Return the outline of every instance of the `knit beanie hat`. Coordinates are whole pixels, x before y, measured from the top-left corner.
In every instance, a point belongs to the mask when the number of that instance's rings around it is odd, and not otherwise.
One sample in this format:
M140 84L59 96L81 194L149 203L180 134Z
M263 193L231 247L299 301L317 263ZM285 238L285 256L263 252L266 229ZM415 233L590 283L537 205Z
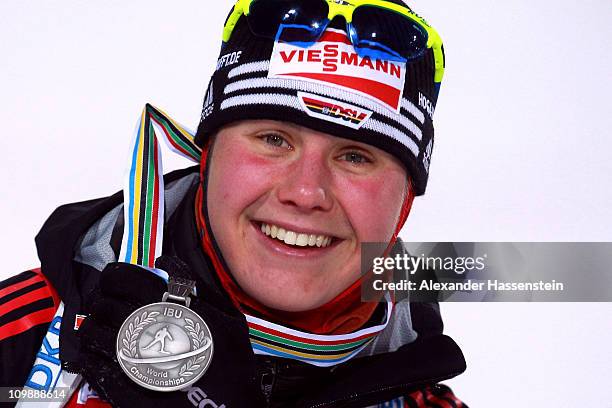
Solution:
M333 21L318 42L308 48L301 48L294 45L254 35L251 31L246 18L242 16L238 21L228 42L223 44L215 71L211 78L205 98L200 122L196 135L196 143L201 146L222 126L241 120L266 119L291 122L318 131L372 145L397 157L406 167L417 195L424 194L427 183L434 136L433 118L439 87L434 81L435 62L432 49L428 49L423 57L406 63L376 60L357 55L346 34L344 21Z

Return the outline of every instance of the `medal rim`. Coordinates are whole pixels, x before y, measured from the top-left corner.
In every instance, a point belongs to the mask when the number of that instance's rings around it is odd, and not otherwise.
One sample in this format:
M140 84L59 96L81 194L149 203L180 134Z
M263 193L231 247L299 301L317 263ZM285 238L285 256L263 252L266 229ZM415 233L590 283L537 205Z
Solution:
M133 311L123 322L117 334L115 353L120 366L125 375L137 384L145 388L156 391L167 392L177 391L190 386L191 385L202 377L208 369L212 361L214 350L214 341L212 332L204 319L195 311L183 305L171 302L156 302L141 307ZM121 335L127 322L144 309L153 306L165 306L170 305L188 310L198 316L210 335L211 342L210 349L210 357L206 362L204 367L201 372L183 384L177 386L167 387L161 387L148 384L133 376L125 366L119 354L122 345L121 340Z

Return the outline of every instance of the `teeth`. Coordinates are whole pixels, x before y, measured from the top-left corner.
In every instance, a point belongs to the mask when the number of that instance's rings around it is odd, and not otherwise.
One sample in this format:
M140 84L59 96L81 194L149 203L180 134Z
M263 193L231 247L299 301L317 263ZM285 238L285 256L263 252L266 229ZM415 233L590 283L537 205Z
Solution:
M303 247L309 246L310 247L326 247L330 245L332 241L332 237L323 235L318 235L302 233L287 230L273 225L262 223L261 228L262 233L272 238L276 239L285 243L285 244Z
M325 237L321 235L319 235L318 237L317 235L316 241L316 245L317 247L321 247L324 239L325 239Z
M308 244L308 246L315 246L317 237L316 235L312 235L312 233L309 237Z
M287 231L285 236L284 241L286 244L293 245L296 243L297 234L295 232L291 231Z
M299 234L297 237L295 244L298 246L302 246L303 247L308 245L309 237L309 235L307 234Z

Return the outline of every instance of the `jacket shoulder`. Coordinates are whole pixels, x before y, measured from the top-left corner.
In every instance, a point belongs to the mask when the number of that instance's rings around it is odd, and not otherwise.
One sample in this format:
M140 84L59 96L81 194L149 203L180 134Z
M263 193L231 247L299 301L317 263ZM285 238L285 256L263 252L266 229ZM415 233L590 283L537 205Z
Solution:
M43 275L40 269L32 269L0 282L0 359L3 363L0 368L0 384L22 386L30 370L42 340L60 302L59 298L55 290Z

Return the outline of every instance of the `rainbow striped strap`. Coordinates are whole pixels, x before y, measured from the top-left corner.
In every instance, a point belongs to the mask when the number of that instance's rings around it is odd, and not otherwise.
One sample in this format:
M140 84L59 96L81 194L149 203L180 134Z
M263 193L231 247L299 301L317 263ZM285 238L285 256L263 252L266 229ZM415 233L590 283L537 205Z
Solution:
M385 320L382 324L362 329L352 333L340 335L319 335L298 331L245 314L249 330L250 340L255 354L268 355L298 360L312 365L324 367L336 365L347 361L356 355L375 339L380 332L387 326L392 312L393 303L387 299L387 304Z
M156 258L161 255L163 235L164 215L164 189L162 159L159 143L156 136L156 131L161 134L171 150L199 164L201 156L201 150L194 142L194 132L179 124L170 118L163 112L148 103L142 113L135 132L133 146L129 158L129 169L125 177L124 194L124 231L119 260L124 262L152 268Z
M164 135L164 139L172 150L196 162L200 161L201 151L193 141L193 133L168 117L165 113L149 104L147 104L141 115L134 139L134 145L130 154L130 163L124 191L125 206L124 213L126 221L119 260L143 266L166 281L168 277L166 272L153 268L155 259L161 254L163 232L164 196L162 164L160 149L155 130L160 131ZM36 368L44 364L55 363L53 373L49 367L44 370L54 376L49 378L49 384L43 389L50 391L60 386L74 390L82 380L82 376L70 374L63 370L57 359L42 360L38 357L30 376L36 375ZM40 350L48 350L49 336L55 336L58 344L64 308L61 302ZM49 405L60 407L72 396L72 391L67 394L63 400ZM29 403L20 400L17 406L25 406Z

